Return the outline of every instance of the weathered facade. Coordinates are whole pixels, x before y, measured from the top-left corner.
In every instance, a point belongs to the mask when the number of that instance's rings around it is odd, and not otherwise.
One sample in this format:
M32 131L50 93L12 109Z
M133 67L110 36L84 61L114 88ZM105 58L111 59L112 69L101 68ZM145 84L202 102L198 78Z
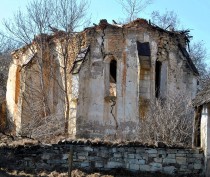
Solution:
M144 20L140 19L123 26L119 26L107 24L106 21L101 21L99 25L95 27L87 29L87 39L90 46L90 51L79 73L79 96L77 108L77 133L81 136L95 136L113 134L118 131L124 134L132 136L138 123L139 119L143 117L147 110L149 102L153 101L157 98L164 98L171 94L183 92L189 93L192 98L196 93L197 80L196 79L197 72L190 60L185 50L186 40L185 34L173 32L167 32L158 28L153 27Z
M194 99L197 88L197 78L198 73L189 56L185 48L188 42L188 37L185 31L178 32L164 30L156 26L152 25L144 19L138 19L128 24L124 25L109 24L106 20L101 20L99 24L89 28L86 28L83 32L76 34L75 38L69 42L68 51L68 73L67 78L68 84L68 98L70 106L69 133L81 137L98 137L118 134L119 132L129 138L134 134L140 120L147 112L149 107L149 103L159 98L164 100L169 95L184 92ZM56 51L61 51L60 43L58 39L61 37L55 35L49 36L47 42L43 51L45 52L43 66L42 70L46 73L41 76L27 68L34 68L35 72L41 68L35 69L40 65L35 58L42 56L37 48L32 56L27 48L16 51L13 55L13 63L10 68L7 90L7 104L10 116L17 126L16 131L20 131L23 120L29 121L41 116L47 116L45 106L48 105L49 113L64 117L65 103L63 93L59 88L63 88L65 84L64 72L61 68L63 67L62 58ZM28 116L27 103L32 101L42 107L37 109L39 110L36 117ZM33 86L39 90L41 81L46 82L44 86L44 97L33 96L30 88L33 80ZM47 100L44 105L42 100ZM27 102L23 103L26 97ZM78 40L81 45L77 45ZM35 108L35 104L30 109Z

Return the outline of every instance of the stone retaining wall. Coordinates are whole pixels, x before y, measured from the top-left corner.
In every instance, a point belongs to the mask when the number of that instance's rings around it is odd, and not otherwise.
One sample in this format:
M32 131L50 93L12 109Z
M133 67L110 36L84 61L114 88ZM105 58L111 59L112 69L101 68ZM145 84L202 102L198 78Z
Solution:
M82 169L91 170L95 169L100 170L124 169L129 171L136 172L142 171L149 172L160 172L168 174L176 174L175 176L183 174L199 175L202 176L204 169L203 161L204 157L202 152L198 149L177 149L155 148L132 146L118 146L96 145L78 145L73 144L73 167ZM71 143L60 143L62 144L50 145L41 145L31 146L5 147L0 147L0 167L15 170L31 171L35 173L42 170L49 171L53 170L60 171L68 171L68 160Z

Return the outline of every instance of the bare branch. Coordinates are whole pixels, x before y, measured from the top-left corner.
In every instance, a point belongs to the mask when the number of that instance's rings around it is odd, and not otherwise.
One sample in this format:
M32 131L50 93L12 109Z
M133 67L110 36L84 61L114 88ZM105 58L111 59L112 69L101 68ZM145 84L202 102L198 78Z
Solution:
M153 0L117 0L117 1L122 7L123 11L126 16L126 22L128 22L133 21L136 17L137 19L138 14L144 10L147 6L151 4Z
M164 29L170 29L177 30L179 28L180 22L180 21L177 15L174 11L166 11L166 12L162 14L161 15L159 11L153 11L151 15L151 17L152 23L153 23L159 26Z

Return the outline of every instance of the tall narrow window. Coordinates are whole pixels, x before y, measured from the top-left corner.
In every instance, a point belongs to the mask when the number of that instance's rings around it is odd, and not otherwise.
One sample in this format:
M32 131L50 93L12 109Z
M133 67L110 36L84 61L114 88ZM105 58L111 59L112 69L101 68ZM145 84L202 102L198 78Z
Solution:
M200 139L201 135L201 120L203 108L203 106L199 106L195 108L194 124L194 137L193 142L194 140L193 145L196 147L200 147L201 145L201 137Z
M116 96L116 90L117 76L117 64L116 60L111 60L110 65L110 86L109 90L110 92L110 96Z
M156 75L155 76L155 86L156 98L159 98L160 96L160 92L161 78L161 65L162 65L160 61L156 61L156 66L155 71Z

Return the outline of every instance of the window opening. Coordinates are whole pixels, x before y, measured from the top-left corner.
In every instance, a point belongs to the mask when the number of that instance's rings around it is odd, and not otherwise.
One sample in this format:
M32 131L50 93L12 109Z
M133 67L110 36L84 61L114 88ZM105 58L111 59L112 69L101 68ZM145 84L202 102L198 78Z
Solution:
M200 139L201 135L201 120L203 108L203 106L200 106L196 107L195 117L194 120L195 118L194 123L194 146L196 147L200 147L201 145L201 137Z
M159 98L160 94L160 90L161 76L161 65L162 65L160 61L156 61L156 65L155 72L156 73L155 78L155 86L156 98Z
M110 96L116 96L116 90L117 76L117 64L116 60L112 60L110 63L110 90L109 88L110 92Z

